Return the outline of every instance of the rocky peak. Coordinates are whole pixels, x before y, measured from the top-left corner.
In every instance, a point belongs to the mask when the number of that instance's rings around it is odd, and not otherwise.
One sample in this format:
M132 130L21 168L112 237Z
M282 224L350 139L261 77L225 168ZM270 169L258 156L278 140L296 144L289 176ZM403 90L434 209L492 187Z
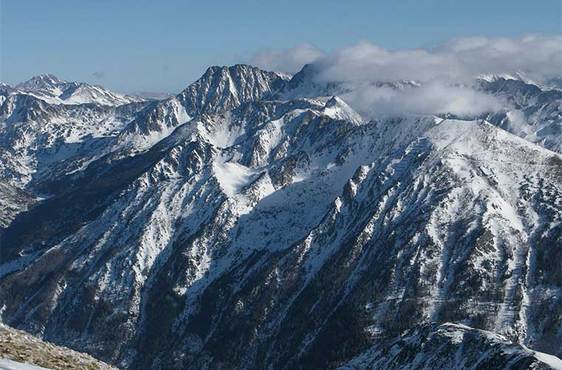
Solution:
M340 98L336 96L332 96L325 104L322 112L332 118L337 119L345 120L357 124L363 122L361 115L351 108L345 101Z
M240 64L229 67L210 66L202 77L179 94L178 98L185 107L189 115L193 116L203 113L215 113L237 107L242 103L261 99L282 87L286 83L286 78L276 73L264 71L254 66Z
M36 76L35 76L24 82L17 85L16 88L26 91L30 91L56 87L56 86L65 82L61 80L55 76L51 74L41 74Z
M13 89L9 84L2 82L0 82L0 91L9 90Z
M71 82L62 80L51 74L43 74L34 77L16 86L16 92L32 95L43 100L51 104L62 104L73 105L93 103L102 105L115 106L142 101L143 99L116 93L102 87L81 82Z

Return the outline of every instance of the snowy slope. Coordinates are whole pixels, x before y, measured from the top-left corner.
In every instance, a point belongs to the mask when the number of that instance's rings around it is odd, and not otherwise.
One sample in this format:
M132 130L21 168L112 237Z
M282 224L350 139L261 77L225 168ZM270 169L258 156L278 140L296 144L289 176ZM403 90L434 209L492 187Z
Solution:
M504 337L493 333L474 329L463 325L447 323L436 327L428 325L413 329L405 333L399 338L375 345L340 368L341 370L362 369L461 369L481 369L485 368L502 369L562 369L562 360L539 352L533 351L511 342Z
M481 83L483 90L505 99L510 105L503 114L497 114L489 118L496 124L505 129L532 142L537 143L547 148L562 153L562 90L543 88L529 82L525 82L520 79L500 77L496 77L492 79Z
M125 125L134 118L137 112L142 109L144 103L132 104L116 107L93 104L85 105L52 105L43 100L30 95L17 93L9 96L0 108L0 172L2 179L19 186L24 186L35 178L40 178L53 171L66 160L73 159L80 160L103 153L102 148L108 144L110 138L116 136Z
M431 323L457 322L504 336L480 343L487 348L517 348L512 358L539 363L532 351L506 343L511 342L559 356L562 286L559 263L562 226L562 157L543 141L530 142L521 132L502 126L499 119L446 119L430 116L408 116L368 121L337 95L338 86L313 85L306 69L291 78L240 64L232 67L213 67L179 95L162 101L116 108L55 106L24 95L3 104L0 137L4 157L0 174L9 184L41 197L34 207L22 213L0 233L0 305L5 304L4 321L126 368L329 368L346 365L378 343ZM498 89L529 106L532 100Z
M4 359L0 359L0 369L3 370L49 370L49 369L32 365L25 363Z
M259 100L283 86L286 81L287 77L273 72L267 72L248 65L237 65L230 67L209 67L202 77L190 85L178 95L153 104L146 109L141 115L124 129L120 136L119 142L121 146L132 146L134 151L143 150L149 147L171 133L173 129L195 117L205 114L214 114L227 111L244 103Z

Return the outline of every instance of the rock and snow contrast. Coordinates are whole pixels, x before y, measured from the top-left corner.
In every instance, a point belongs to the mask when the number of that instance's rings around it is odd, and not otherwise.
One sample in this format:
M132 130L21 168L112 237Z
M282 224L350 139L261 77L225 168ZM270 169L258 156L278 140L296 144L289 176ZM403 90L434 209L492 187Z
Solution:
M114 106L141 101L143 99L135 97L128 96L112 92L100 86L90 85L85 83L64 81L59 79L55 76L48 74L42 74L34 77L13 87L14 92L26 94L45 101L51 104L63 104L76 105L89 103L103 105Z
M408 331L398 338L394 338L381 343L377 343L366 351L339 368L340 370L363 369L489 369L562 369L562 360L550 355L530 350L524 346L514 344L501 335L471 328L464 325L446 323L438 326L427 324Z
M373 118L349 102L351 87L314 80L314 68L308 65L292 77L244 65L209 68L202 77L177 95L158 101L144 101L116 95L100 88L60 81L51 76L41 76L13 88L2 85L0 115L0 301L3 322L126 369L363 368L559 368L562 346L562 92L510 76L483 76L473 83L479 90L506 102L502 109L476 114L397 114ZM393 92L424 88L416 81L381 82Z

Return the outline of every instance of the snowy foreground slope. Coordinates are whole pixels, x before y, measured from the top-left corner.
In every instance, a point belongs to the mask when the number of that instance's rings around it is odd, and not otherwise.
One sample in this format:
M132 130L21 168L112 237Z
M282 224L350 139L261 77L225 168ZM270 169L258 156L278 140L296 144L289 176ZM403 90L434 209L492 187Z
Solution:
M543 368L556 359L524 348L562 356L562 174L560 97L557 90L545 90L521 81L513 83L500 77L477 82L482 90L512 101L505 110L475 117L409 116L367 120L335 94L346 90L312 81L307 67L292 78L244 65L210 68L199 80L174 97L154 102L131 102L113 107L101 104L54 104L29 94L8 92L0 111L0 186L9 189L0 199L8 207L0 213L0 305L4 322L128 369L215 368L359 368L389 363L398 355L406 368L452 367L474 365L480 360L515 368ZM414 341L426 359L411 357ZM466 347L458 348L456 338L466 336ZM413 88L397 82L392 88Z
M0 369L3 370L50 370L45 368L41 367L11 360L4 359L0 359Z

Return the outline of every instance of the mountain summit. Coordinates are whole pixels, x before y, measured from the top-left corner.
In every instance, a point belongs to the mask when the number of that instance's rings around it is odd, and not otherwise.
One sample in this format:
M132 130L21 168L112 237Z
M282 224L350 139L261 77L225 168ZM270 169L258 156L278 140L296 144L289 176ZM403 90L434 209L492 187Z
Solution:
M77 82L69 82L62 80L51 74L41 74L30 79L15 86L15 92L23 93L31 95L46 101L51 104L84 104L91 103L114 106L141 101L142 99L112 92L100 86Z
M44 89L44 90L57 88L55 86L67 83L59 79L55 76L51 74L42 74L33 77L26 81L16 85L16 88L25 91L31 91Z
M209 67L202 77L179 94L178 98L186 108L189 115L193 116L200 113L215 113L235 107L245 102L259 100L279 89L286 81L286 77L277 73L264 71L252 66L239 64L229 67L221 67L217 66Z

